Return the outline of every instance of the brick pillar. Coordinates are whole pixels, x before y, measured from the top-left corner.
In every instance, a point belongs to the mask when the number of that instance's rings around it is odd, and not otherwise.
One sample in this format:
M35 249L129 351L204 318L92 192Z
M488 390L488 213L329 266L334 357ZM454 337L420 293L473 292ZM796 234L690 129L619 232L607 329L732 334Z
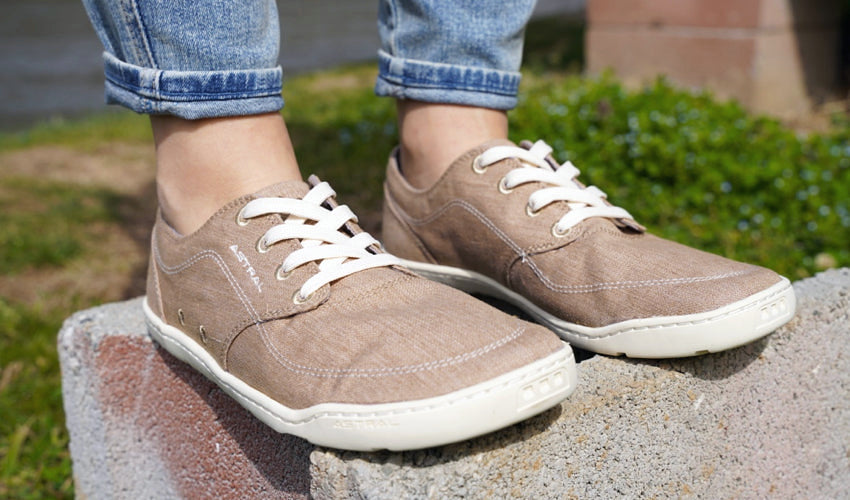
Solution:
M595 75L609 67L628 84L642 83L662 73L679 85L709 89L722 98L735 97L751 110L783 116L791 116L810 111L814 105L839 95L840 66L839 37L840 2L836 0L587 0L588 31L586 49L587 71Z

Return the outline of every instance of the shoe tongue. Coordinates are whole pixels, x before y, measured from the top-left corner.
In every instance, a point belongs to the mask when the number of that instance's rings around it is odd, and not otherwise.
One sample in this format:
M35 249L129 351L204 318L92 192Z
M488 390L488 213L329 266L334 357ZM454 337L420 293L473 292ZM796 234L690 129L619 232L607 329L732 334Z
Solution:
M309 192L310 188L307 183L300 181L286 181L274 184L273 184L262 189L252 194L252 196L256 198L271 197L278 197L300 199L304 197Z

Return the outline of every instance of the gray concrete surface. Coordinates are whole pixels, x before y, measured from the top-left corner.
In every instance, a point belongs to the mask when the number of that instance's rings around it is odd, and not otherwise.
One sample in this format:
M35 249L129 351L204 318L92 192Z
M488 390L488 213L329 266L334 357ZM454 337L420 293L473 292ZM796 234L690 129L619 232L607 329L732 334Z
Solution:
M69 447L72 457L77 498L175 498L179 495L169 480L169 472L157 453L151 453L136 431L137 422L108 416L114 411L103 399L98 383L100 376L96 355L103 340L107 338L120 338L123 343L141 342L151 351L155 350L152 339L148 336L141 310L141 299L100 307L78 313L66 322L59 336L59 350L62 373L63 399L67 425L72 437Z
M580 384L575 394L559 407L519 425L474 440L445 447L400 453L357 453L315 448L300 440L270 433L209 383L153 345L144 332L138 300L82 311L67 321L60 335L63 386L77 489L88 498L185 496L197 490L202 473L208 489L221 497L302 498L307 495L322 498L849 498L850 482L850 269L829 271L795 284L799 312L792 322L764 340L728 352L681 360L647 361L595 356L579 364ZM137 409L158 402L167 399L167 410L145 413ZM228 450L229 468L219 473L219 449ZM194 428L176 426L182 413L191 414ZM256 452L284 448L285 457ZM173 447L190 450L175 460ZM243 468L256 468L261 474L246 474ZM160 386L147 395L152 380ZM122 384L135 390L115 391ZM103 377L117 370L125 375ZM228 481L236 475L246 481Z

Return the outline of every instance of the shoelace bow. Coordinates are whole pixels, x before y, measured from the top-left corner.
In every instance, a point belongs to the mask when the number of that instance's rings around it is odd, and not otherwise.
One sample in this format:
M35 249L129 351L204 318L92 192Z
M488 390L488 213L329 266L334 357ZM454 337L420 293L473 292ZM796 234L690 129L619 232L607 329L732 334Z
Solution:
M373 245L380 246L379 242L365 231L352 236L341 230L348 221L356 222L357 218L345 204L329 210L322 205L336 194L327 182L317 183L302 199L272 197L255 199L246 204L240 212L237 220L242 224L253 218L274 214L285 215L284 222L269 229L258 242L257 249L264 254L275 243L292 239L300 240L302 247L288 255L275 273L279 279L284 279L294 270L305 263L318 261L320 271L308 279L300 288L293 298L296 303L304 302L317 290L326 284L360 271L373 268L400 264L400 260L391 254L370 252L368 248Z
M558 201L568 202L569 209L551 229L556 236L562 236L574 226L591 217L605 217L623 220L635 221L625 209L606 203L607 195L595 186L584 186L576 179L581 172L569 161L559 166L554 161L547 158L553 150L550 146L540 139L529 149L513 146L496 146L488 149L475 159L473 167L480 171L493 164L509 158L514 158L520 161L524 168L516 168L507 173L500 183L500 187L507 191L523 184L539 182L552 186L538 189L529 196L528 209L530 214L536 213L547 206Z

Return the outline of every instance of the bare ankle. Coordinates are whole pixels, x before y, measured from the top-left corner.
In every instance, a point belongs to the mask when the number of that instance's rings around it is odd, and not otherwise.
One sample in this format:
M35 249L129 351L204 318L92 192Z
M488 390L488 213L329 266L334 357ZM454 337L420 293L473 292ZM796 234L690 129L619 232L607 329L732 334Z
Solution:
M164 216L175 229L183 234L189 234L197 229L222 206L229 201L277 182L302 179L286 127L280 115L273 113L262 115L189 121L169 116L152 116L151 120L157 152L157 184L160 206Z
M477 107L428 103L400 99L397 103L401 143L400 158L405 177L414 187L425 188L435 183L455 159L468 150L488 140L507 138L508 124L505 111Z

